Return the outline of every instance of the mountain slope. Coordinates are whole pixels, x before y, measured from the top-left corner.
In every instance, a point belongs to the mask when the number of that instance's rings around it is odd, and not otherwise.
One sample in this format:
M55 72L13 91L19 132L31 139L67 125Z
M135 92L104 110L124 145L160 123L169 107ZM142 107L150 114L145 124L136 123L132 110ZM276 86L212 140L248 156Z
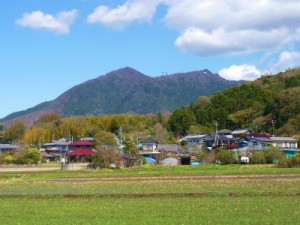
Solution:
M35 120L40 114L48 112L54 112L62 114L63 116L76 115L101 115L119 113L154 113L166 111L171 111L183 105L187 105L194 101L199 96L204 95L208 96L214 93L232 86L242 83L243 82L230 81L223 79L218 75L206 70L175 74L166 76L154 77L147 76L131 68L126 67L109 73L92 80L90 80L74 87L64 93L56 99L52 101L43 103L27 110L11 114L0 120L0 122L19 119L31 120Z

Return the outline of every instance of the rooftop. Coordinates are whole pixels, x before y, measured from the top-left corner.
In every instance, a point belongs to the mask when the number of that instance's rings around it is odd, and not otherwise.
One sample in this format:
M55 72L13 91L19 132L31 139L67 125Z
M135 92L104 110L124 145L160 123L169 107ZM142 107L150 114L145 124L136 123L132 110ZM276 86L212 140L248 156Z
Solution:
M71 146L92 146L93 144L93 142L88 140L81 140L74 142L69 145Z
M271 137L272 140L277 141L284 141L297 142L297 140L291 137Z

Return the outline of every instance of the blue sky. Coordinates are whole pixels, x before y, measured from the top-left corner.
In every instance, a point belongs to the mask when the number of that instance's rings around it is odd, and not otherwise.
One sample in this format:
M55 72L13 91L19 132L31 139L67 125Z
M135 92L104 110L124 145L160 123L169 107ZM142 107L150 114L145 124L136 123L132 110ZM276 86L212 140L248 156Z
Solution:
M126 66L132 67L147 75L157 76L162 74L207 69L217 73L227 79L236 80L241 79L252 80L264 74L273 74L300 65L300 2L296 0L257 0L253 1L241 0L80 0L1 0L2 6L0 10L0 74L1 78L0 89L0 118L16 111L23 110L45 101L53 100L65 91L77 84Z

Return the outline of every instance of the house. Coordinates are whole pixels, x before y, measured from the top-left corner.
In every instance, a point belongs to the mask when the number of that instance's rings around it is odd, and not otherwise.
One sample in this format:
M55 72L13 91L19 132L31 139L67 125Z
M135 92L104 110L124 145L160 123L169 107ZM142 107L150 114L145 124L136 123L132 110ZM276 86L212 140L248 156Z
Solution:
M289 158L293 157L297 154L299 154L300 156L300 150L298 147L297 139L296 139L289 137L271 137L270 140L271 138L274 142L273 141L273 146L277 148L283 149L283 151L286 157Z
M0 144L0 154L3 152L7 151L10 152L17 149L17 146L9 144Z
M230 134L234 136L232 137L238 138L242 136L243 135L248 135L252 133L251 130L247 129L237 129L239 130L235 130Z
M270 140L271 138L274 142L273 141L273 146L279 148L298 148L297 144L297 140L293 138L289 137L271 137Z
M40 150L42 151L46 151L47 153L52 152L58 152L56 153L64 152L64 153L68 151L68 147L71 142L68 140L64 138L58 140L54 140L49 143L44 144Z
M221 135L232 135L230 134L234 131L226 129L222 129L218 131L218 134Z
M239 138L234 137L231 135L229 135L221 134L216 137L215 133L214 135L211 135L207 136L205 140L204 140L206 144L206 147L212 147L216 144L217 145L222 146L230 144L238 144Z
M92 148L93 144L93 141L89 140L78 140L80 141L76 141L70 144L69 145L69 149L70 151L82 148L87 149L88 149L92 150L93 146Z
M61 154L66 154L68 151L69 147L68 147L71 142L67 139L63 138L58 140L53 140L52 142L44 144L40 149L41 153L42 151L42 156L44 161L52 161L59 160L59 158L63 155Z
M185 137L185 138L187 142L187 144L189 148L198 147L200 150L204 145L205 139L207 136L207 134L202 134L204 135L189 135Z
M95 155L96 153L96 152L90 149L84 148L78 148L80 149L73 150L68 152L67 155L69 157L69 161L72 162L79 162L77 161L83 162L88 161L87 158L89 156Z
M273 140L267 137L268 138L262 137L255 137L251 138L248 142L248 148L252 150L266 150L272 146L273 146L273 142L274 142Z
M151 157L155 158L155 155L160 154L159 150L158 152L158 141L155 140L150 138L145 139L141 140L141 145L139 145L139 155L141 155L145 157Z

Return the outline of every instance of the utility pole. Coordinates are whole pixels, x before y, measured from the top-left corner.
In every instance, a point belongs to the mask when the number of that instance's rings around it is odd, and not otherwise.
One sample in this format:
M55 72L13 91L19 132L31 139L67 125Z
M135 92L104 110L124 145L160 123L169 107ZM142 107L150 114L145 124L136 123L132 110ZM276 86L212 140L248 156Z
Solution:
M218 124L216 121L215 126L216 126L215 139L215 146L219 145L218 144Z
M272 129L273 137L275 137L275 133L274 124L275 123L273 119L272 119L271 123L272 125Z
M121 126L120 129L120 138L121 150L121 154L123 154L123 146L122 133L123 131Z

